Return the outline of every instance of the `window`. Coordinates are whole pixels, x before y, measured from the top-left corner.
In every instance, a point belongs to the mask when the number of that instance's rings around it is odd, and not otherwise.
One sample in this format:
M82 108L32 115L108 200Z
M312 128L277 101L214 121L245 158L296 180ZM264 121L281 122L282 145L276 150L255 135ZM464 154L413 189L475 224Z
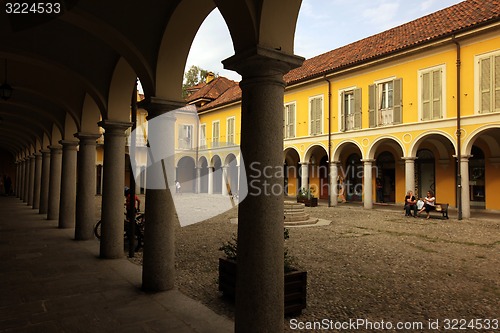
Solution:
M402 79L396 79L392 80L382 81L369 86L369 127L385 126L385 125L401 123L402 119Z
M220 128L220 123L219 121L216 121L212 122L212 147L217 147L219 146Z
M479 90L477 96L477 104L479 113L500 112L500 52L497 52L479 57L477 61L478 68L477 70L479 77L479 81L477 84Z
M178 148L181 149L191 149L192 147L192 132L193 126L191 125L179 125L178 128Z
M289 103L284 106L284 138L294 138L295 136L295 107L296 109L295 103Z
M310 135L319 135L323 133L323 127L322 123L323 113L323 96L315 97L309 99L309 105L310 125L309 127L310 131Z
M206 147L206 124L201 124L200 127L200 144L199 142L200 147Z
M227 144L234 145L235 141L235 117L229 117L231 118L227 118L227 126L226 130Z
M420 71L419 77L420 81L419 90L420 102L419 106L420 116L420 120L430 120L443 118L443 109L444 111L443 102L443 79L444 68L439 67Z
M361 88L355 88L353 89L347 89L340 92L340 108L341 112L340 119L340 127L341 131L345 131L357 129L361 128Z

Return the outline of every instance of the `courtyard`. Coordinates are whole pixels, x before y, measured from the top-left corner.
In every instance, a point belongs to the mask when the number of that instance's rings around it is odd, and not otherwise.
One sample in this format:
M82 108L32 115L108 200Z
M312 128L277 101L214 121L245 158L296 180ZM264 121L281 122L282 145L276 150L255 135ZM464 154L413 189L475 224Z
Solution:
M416 322L426 326L438 319L442 329L446 319L499 319L498 307L500 296L500 223L496 214L477 214L477 218L458 221L452 211L449 220L405 217L402 208L397 206L379 206L372 210L366 210L355 204L343 204L329 209L323 201L319 206L305 209L314 217L332 221L328 226L292 227L289 232L291 238L284 243L296 260L297 267L308 271L307 307L300 316L285 319L285 331L296 331L298 321L304 324L326 319L341 322L363 319L373 322ZM224 254L218 248L237 232L237 225L230 223L230 219L237 217L237 207L198 223L176 228L176 287L183 293L201 302L217 313L233 319L234 305L218 293L218 258ZM183 210L192 207L191 212L207 210L199 206L193 195L185 195L176 204ZM141 252L131 261L141 264Z

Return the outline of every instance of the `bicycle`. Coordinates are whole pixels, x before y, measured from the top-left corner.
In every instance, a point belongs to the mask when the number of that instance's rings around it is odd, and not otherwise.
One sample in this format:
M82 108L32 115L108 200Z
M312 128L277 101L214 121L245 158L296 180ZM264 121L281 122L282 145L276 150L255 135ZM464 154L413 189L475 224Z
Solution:
M145 218L145 214L137 211L135 218L135 238L137 242L137 245L135 249L136 252L140 250L144 245L144 232ZM126 243L130 239L129 234L130 224L129 226L129 221L126 217L124 220L124 239ZM101 239L101 230L102 220L99 220L94 227L94 233L95 237L99 240Z

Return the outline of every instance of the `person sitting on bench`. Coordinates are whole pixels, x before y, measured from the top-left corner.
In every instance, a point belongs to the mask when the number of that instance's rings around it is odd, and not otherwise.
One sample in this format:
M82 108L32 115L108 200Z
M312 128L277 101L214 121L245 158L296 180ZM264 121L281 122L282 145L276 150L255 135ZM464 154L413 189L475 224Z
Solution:
M415 196L413 195L413 191L409 190L406 196L405 197L405 216L412 216L411 212L413 209L413 217L416 217L417 215L417 205L416 207L417 202Z
M435 204L436 200L432 191L428 191L427 194L427 195L424 199L424 206L418 213L418 215L424 211L425 210L427 215L426 219L429 219L430 217L430 211L435 210Z

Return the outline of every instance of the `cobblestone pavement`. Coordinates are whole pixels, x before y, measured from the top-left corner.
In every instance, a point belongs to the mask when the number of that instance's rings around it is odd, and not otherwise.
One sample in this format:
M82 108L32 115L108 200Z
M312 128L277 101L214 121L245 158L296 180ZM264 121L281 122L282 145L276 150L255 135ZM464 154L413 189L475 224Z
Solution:
M428 331L429 325L439 325L440 330L444 330L446 319L500 319L500 222L496 215L475 214L482 217L458 221L452 211L450 220L405 217L402 207L379 206L372 210L366 210L356 204L343 204L329 209L324 202L317 207L306 209L312 216L332 221L331 225L290 229L290 239L285 242L298 266L308 271L308 298L307 307L299 317L285 319L286 331L297 331L295 324L311 322L326 319L336 322L363 319L376 324L383 321L395 326L397 322L421 323L423 328L415 328L415 332ZM236 232L237 226L228 222L237 216L237 207L205 221L177 229L176 239L177 275L177 285L180 291L200 301L218 313L233 319L233 304L223 299L217 290L217 278L218 258L223 254L217 249ZM467 332L485 332L485 330L466 328ZM401 331L394 328L383 330L389 332ZM132 261L140 264L140 255ZM196 200L188 204L196 208ZM357 331L375 331L369 329Z

